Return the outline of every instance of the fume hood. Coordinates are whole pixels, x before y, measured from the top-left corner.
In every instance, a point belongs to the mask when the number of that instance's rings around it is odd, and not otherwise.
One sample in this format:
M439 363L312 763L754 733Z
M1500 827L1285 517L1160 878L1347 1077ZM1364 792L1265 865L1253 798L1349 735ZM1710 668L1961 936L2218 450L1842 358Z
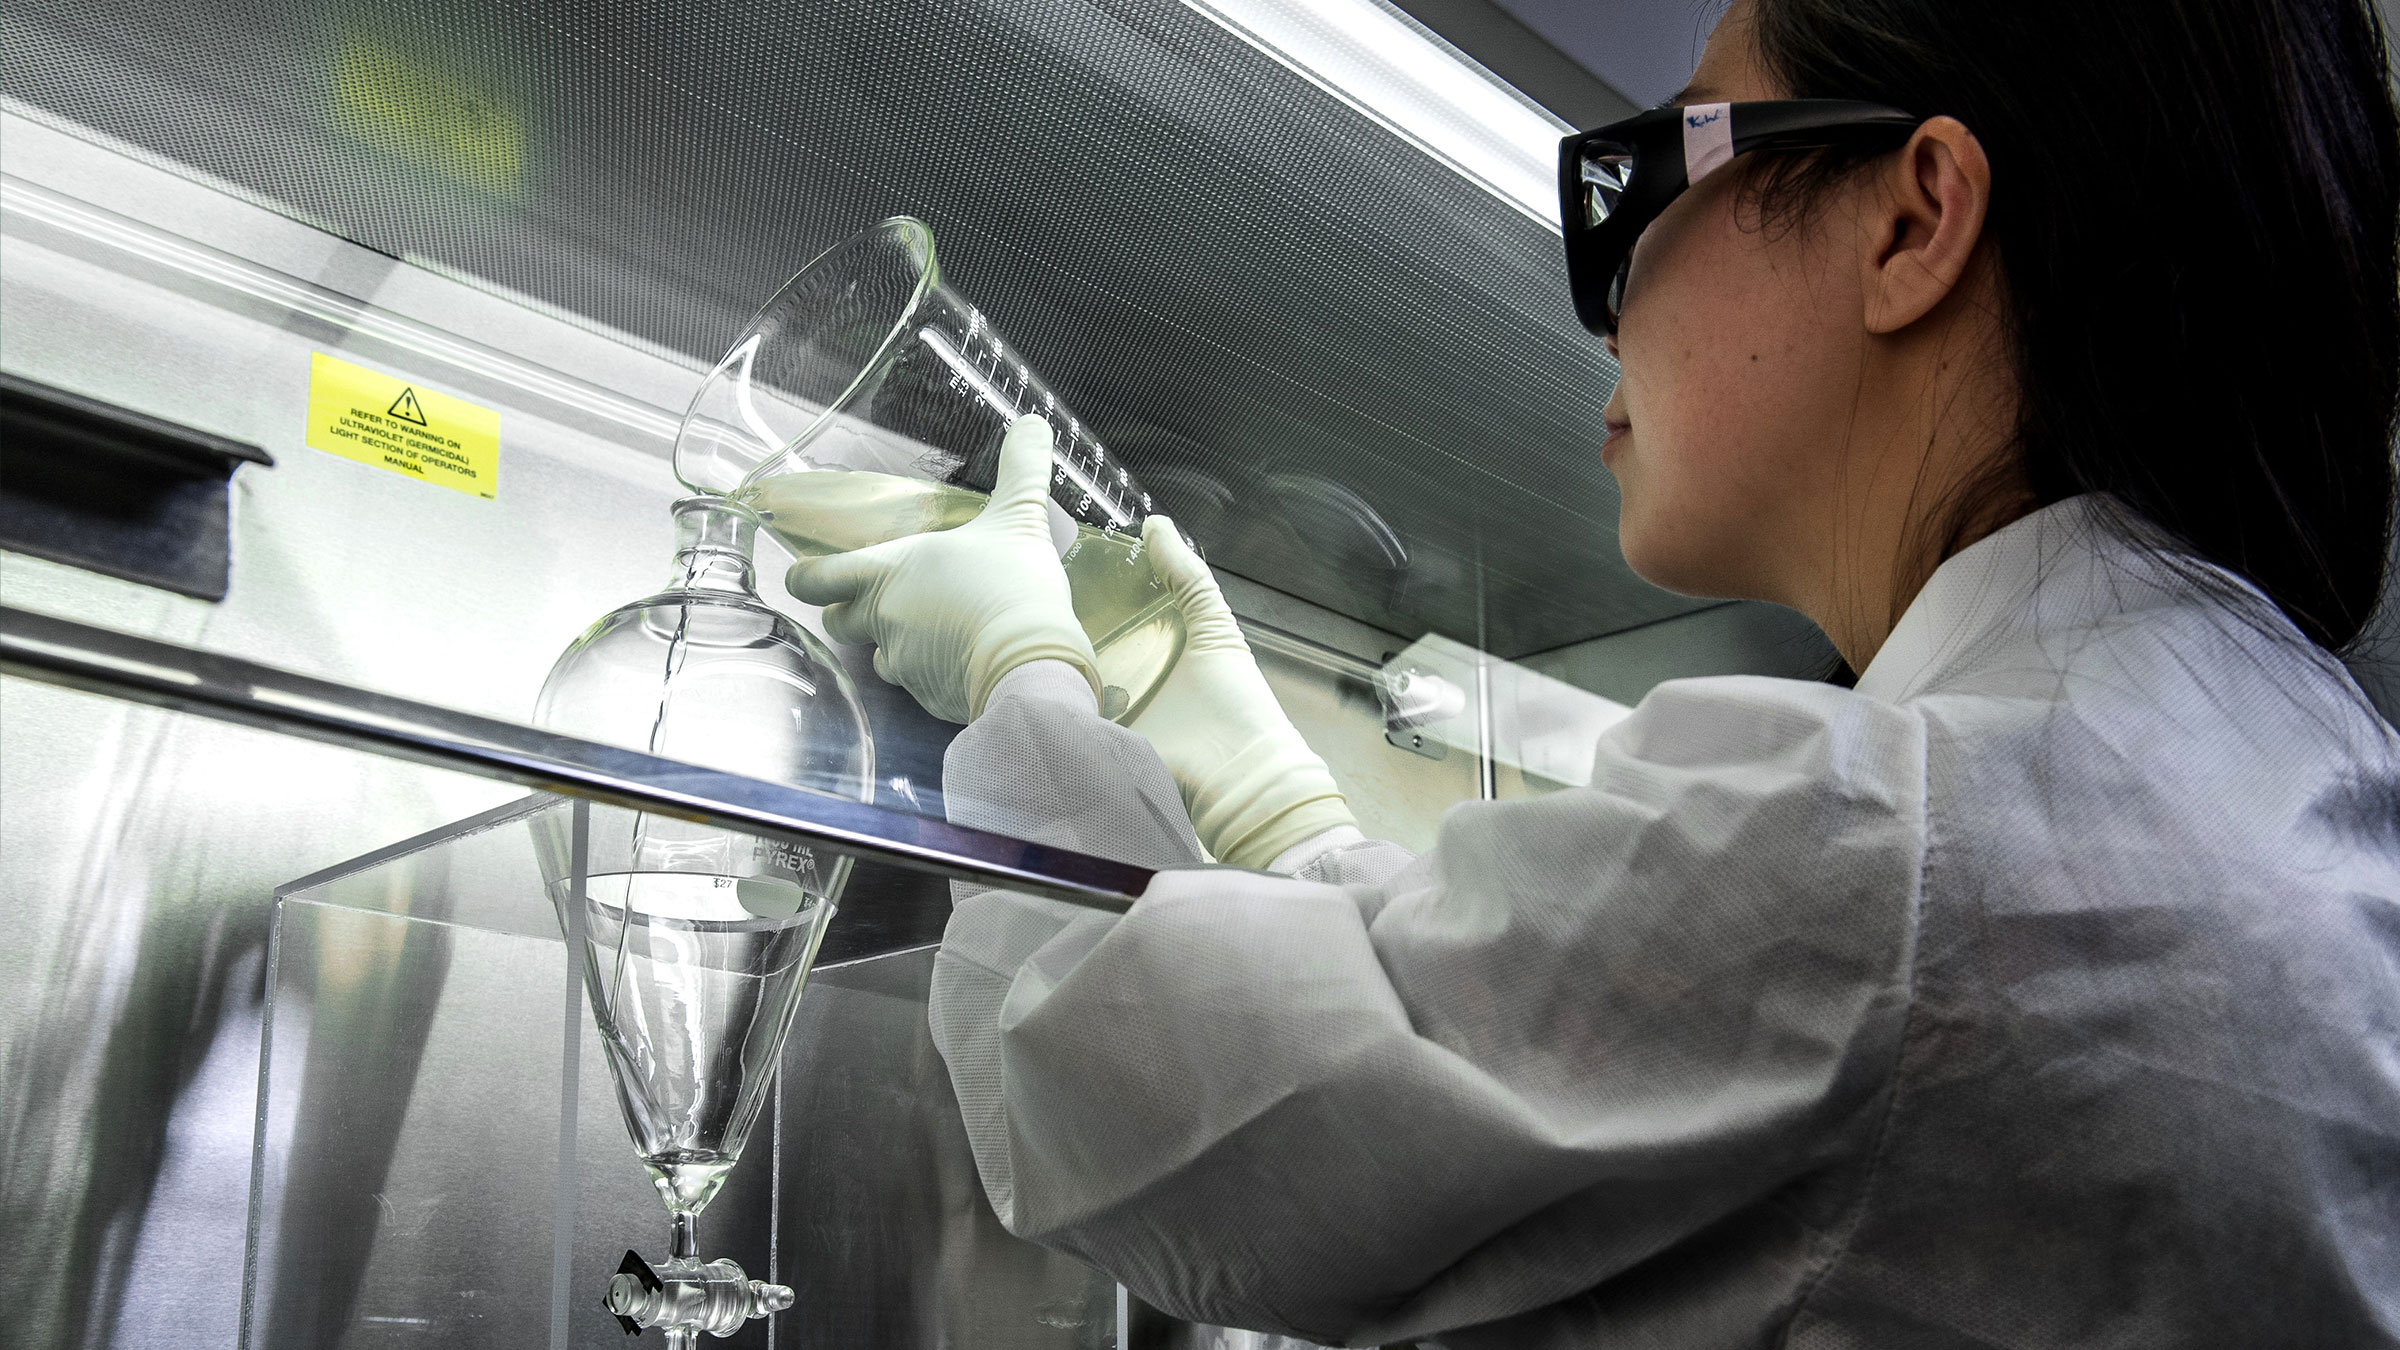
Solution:
M727 1345L1250 1345L1146 1311L1102 1273L1008 1236L984 1202L924 1018L929 964L959 878L1118 907L1140 892L1139 868L949 826L939 768L950 733L842 647L873 741L867 801L820 796L532 726L544 673L592 619L661 585L674 550L669 452L686 404L753 310L811 255L879 219L928 221L954 280L1208 553L1285 708L1340 778L1367 832L1423 848L1450 803L1572 786L1599 731L1663 677L1814 670L1829 653L1794 615L1676 598L1632 578L1615 550L1615 491L1593 454L1614 368L1570 313L1538 152L1565 124L1396 9L1163 0L954 0L909 6L286 4L189 7L33 0L0 11L10 56L0 126L0 282L9 427L0 562L0 867L12 940L0 950L0 1230L11 1344L276 1347L615 1345L625 1329L603 1302L626 1247L656 1245L659 1201L632 1155L536 836L588 806L662 811L851 863L748 1152L709 1209L709 1244L795 1296ZM812 633L818 617L770 584L780 558L762 557L763 600Z

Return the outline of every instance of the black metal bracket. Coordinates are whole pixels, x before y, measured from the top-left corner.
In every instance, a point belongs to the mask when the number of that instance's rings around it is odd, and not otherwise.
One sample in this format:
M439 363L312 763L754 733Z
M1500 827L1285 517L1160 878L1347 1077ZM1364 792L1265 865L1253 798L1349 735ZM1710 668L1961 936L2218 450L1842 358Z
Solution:
M243 463L272 466L273 460L264 450L12 375L0 376L0 547L213 601L226 597L230 571L229 482Z

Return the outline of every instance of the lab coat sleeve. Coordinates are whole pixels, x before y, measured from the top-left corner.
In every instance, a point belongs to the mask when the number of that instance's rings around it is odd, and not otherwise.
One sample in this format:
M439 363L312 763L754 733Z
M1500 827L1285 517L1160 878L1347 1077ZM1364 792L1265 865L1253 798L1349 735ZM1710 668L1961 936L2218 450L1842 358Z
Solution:
M1666 684L1600 742L1593 786L1531 800L1454 806L1432 852L1413 860L1387 845L1352 846L1315 861L1315 880L1220 869L1167 870L1122 918L994 891L962 900L937 960L931 1013L991 1201L1009 1230L1091 1260L1170 1313L1349 1344L1404 1339L1508 1317L1591 1289L1785 1187L1860 1138L1896 1060L1923 847L1923 733L1913 713L1826 686L1740 677ZM1064 703L1000 703L953 745L948 781L1007 801L1035 837L1091 844L1130 826L1155 788L1122 731ZM1099 827L1095 796L1116 815Z

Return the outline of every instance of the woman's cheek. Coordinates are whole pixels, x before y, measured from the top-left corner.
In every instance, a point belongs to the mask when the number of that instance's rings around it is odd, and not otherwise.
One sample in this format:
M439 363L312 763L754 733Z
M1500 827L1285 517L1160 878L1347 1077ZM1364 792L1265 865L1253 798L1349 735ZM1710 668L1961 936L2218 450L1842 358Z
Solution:
M1629 566L1651 583L1689 594L1718 594L1746 550L1744 539L1762 512L1761 496L1775 491L1766 444L1773 441L1775 389L1738 339L1740 314L1722 313L1710 298L1697 297L1651 336L1667 340L1648 349L1661 355L1646 358L1641 343L1627 348L1627 364L1645 360L1642 377L1627 393L1632 435L1611 459L1621 493L1620 542Z
M1776 276L1757 232L1742 230L1728 200L1688 200L1643 239L1618 343L1628 381L1623 401L1632 426L1629 442L1610 458L1621 490L1620 541L1629 565L1652 583L1696 594L1722 586L1727 562L1744 550L1741 535L1756 511L1760 464L1753 462L1759 441L1773 439L1775 389L1754 352L1755 340L1785 323Z

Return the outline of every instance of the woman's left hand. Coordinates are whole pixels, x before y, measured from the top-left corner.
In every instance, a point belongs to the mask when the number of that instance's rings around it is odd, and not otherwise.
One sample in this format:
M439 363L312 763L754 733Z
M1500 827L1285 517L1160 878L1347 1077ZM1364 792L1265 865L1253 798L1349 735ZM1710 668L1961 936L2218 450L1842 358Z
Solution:
M1079 668L1093 687L1096 705L1101 686L1092 647L1073 611L1069 587L1051 540L1047 489L1052 471L1052 430L1043 418L1026 415L1010 425L1000 454L995 488L983 511L966 525L794 563L786 573L785 586L802 603L824 605L824 632L837 643L874 642L876 673L905 688L933 715L954 722L972 721L1001 677L1032 660L1059 659Z

